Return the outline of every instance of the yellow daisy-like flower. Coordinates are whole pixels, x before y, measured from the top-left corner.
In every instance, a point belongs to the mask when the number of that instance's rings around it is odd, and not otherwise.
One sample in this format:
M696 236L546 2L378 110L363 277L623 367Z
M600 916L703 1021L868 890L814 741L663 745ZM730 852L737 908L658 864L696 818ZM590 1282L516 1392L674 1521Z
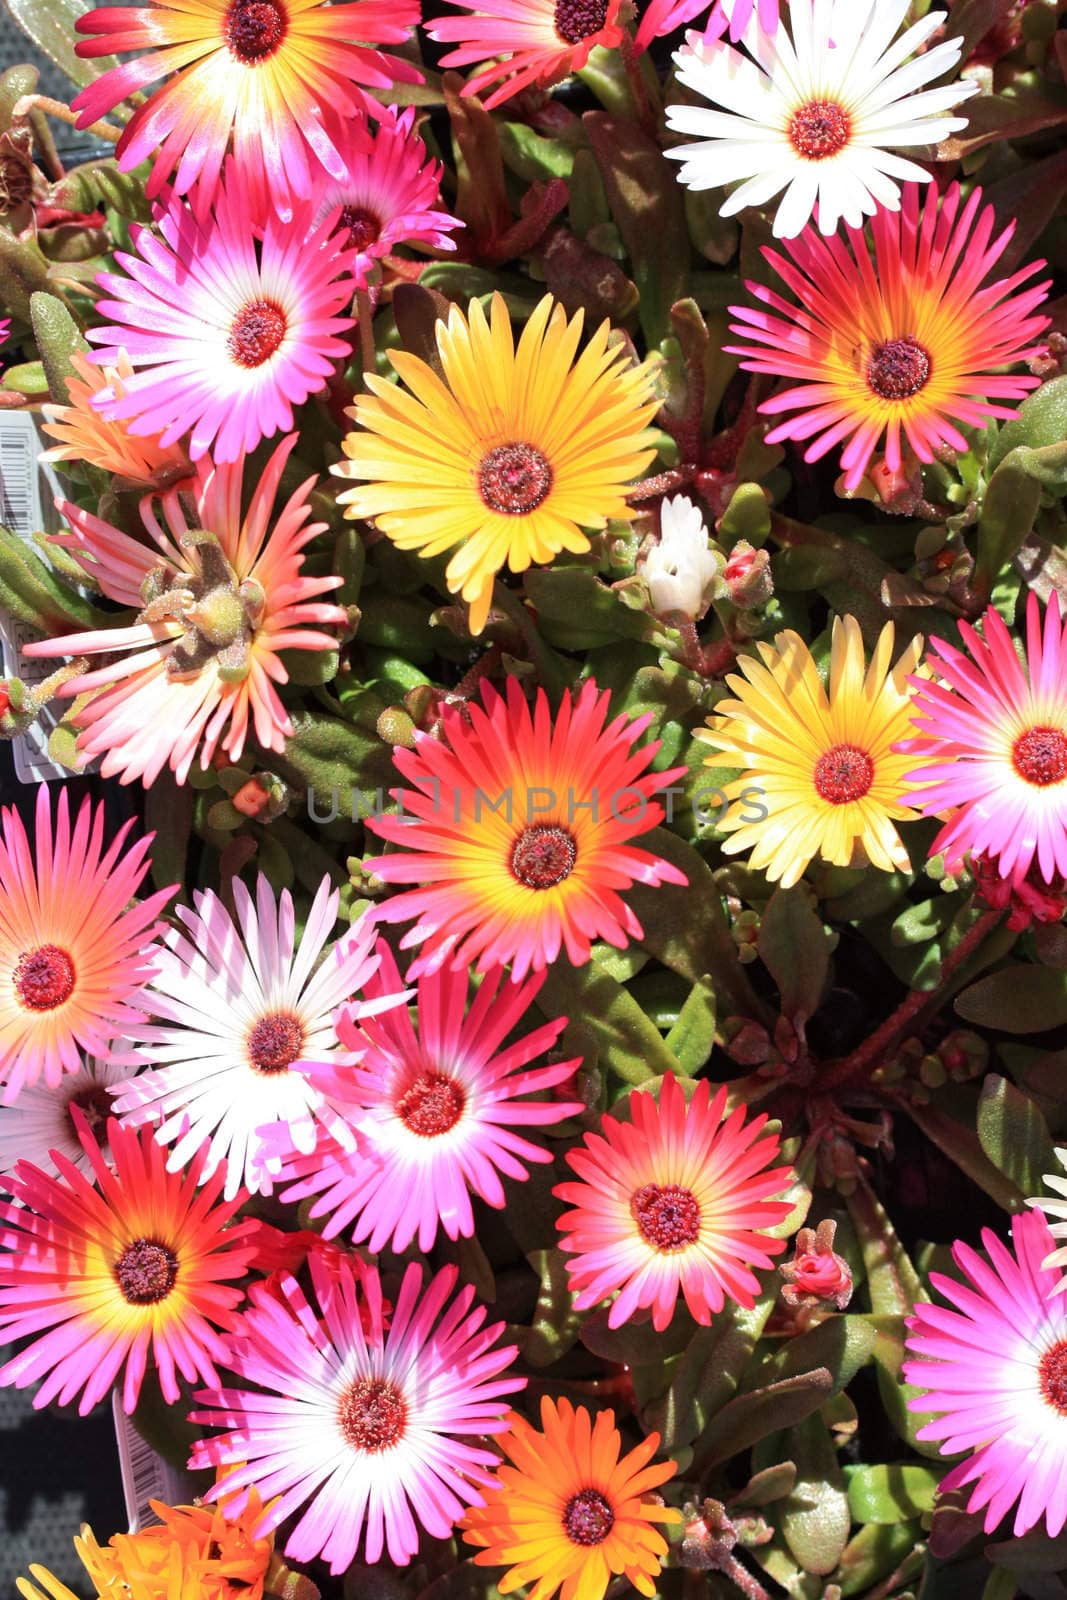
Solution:
M484 1490L485 1504L468 1509L460 1523L466 1542L484 1547L473 1559L477 1565L511 1565L496 1586L505 1595L526 1584L533 1584L527 1600L547 1600L562 1588L561 1600L601 1600L613 1576L623 1575L644 1595L653 1596L667 1542L653 1524L681 1523L682 1513L653 1499L650 1493L669 1479L677 1469L674 1461L648 1465L660 1442L658 1433L649 1434L637 1448L620 1457L621 1439L611 1411L600 1411L594 1421L587 1409L545 1397L541 1401L542 1433L516 1414L509 1434L499 1442L513 1464L498 1468L498 1486Z
M885 871L909 868L909 858L893 823L916 818L916 811L900 802L912 787L905 780L914 758L894 753L893 746L911 731L911 700L907 680L918 664L923 640L915 637L890 671L894 642L893 623L884 626L868 669L859 624L853 616L834 619L828 694L805 642L792 630L777 635L774 644L759 643L759 656L739 659L742 674L726 679L737 698L722 702L699 737L717 748L708 766L741 768L744 775L724 788L726 799L743 803L731 809L720 826L733 835L722 847L731 854L751 849L749 864L785 887L796 883L814 857L839 866L873 865ZM753 790L767 816L753 821Z
M117 401L125 397L125 382L135 374L131 361L123 349L115 366L99 366L78 351L71 358L77 374L68 378L67 385L70 405L44 405L42 431L60 442L42 453L42 460L85 462L140 485L154 484L161 488L193 474L189 459L179 445L162 447L159 435L131 436L125 423L111 419L92 404L93 395L109 387Z
M645 431L657 409L649 372L628 363L623 345L609 343L610 326L604 321L575 360L584 319L581 310L568 322L564 309L546 295L530 317L516 347L505 301L494 293L488 322L479 302L471 301L469 321L456 306L436 328L441 375L411 352L389 351L389 358L406 388L368 374L369 396L360 396L352 413L358 427L343 440L347 460L331 469L343 477L367 482L340 495L351 517L372 518L398 547L433 557L459 545L446 573L449 588L471 604L470 631L480 633L485 626L495 574L506 565L517 573L566 551L584 553L590 546L582 528L602 529L610 518L631 518L624 490L654 458Z

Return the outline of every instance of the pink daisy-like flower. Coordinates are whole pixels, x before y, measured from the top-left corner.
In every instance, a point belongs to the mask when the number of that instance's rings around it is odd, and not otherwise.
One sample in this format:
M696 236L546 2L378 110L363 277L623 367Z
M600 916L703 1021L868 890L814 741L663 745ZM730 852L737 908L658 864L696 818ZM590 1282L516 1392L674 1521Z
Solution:
M973 1452L941 1479L942 1492L974 1484L967 1509L973 1513L985 1509L984 1528L990 1534L1018 1501L1013 1530L1017 1538L1044 1520L1049 1536L1056 1537L1067 1522L1067 1300L1055 1294L1057 1271L1042 1264L1056 1244L1043 1213L1033 1210L1012 1218L1015 1254L989 1229L981 1234L989 1262L961 1240L953 1246L952 1255L966 1282L933 1271L930 1283L951 1305L916 1304L906 1345L915 1358L903 1364L904 1381L927 1392L908 1402L912 1412L941 1414L918 1430L919 1439L940 1441L943 1453Z
M617 21L621 0L454 0L468 14L436 20L427 30L431 38L458 46L441 58L441 66L458 68L481 63L483 68L464 84L463 95L479 94L494 83L501 83L484 101L488 109L497 106L529 86L549 87L585 65L594 46L615 47L624 35Z
M124 1050L121 1041L114 1041L107 1055L87 1058L76 1072L65 1074L59 1086L50 1086L43 1080L23 1085L14 1104L0 1106L0 1173L12 1172L20 1160L29 1161L54 1177L59 1174L50 1154L55 1149L88 1174L93 1168L81 1140L81 1130L86 1125L100 1143L102 1154L108 1159L107 1128L111 1110L110 1089L130 1077L130 1067L123 1063Z
M173 886L133 903L149 867L150 834L126 847L133 822L125 824L105 851L103 807L84 800L71 830L67 791L60 789L54 831L49 786L41 783L37 793L35 839L32 845L17 810L4 808L0 833L0 1080L6 1085L3 1104L12 1105L23 1086L43 1077L50 1089L58 1089L65 1073L76 1074L82 1070L82 1053L105 1056L111 1040L140 1019L140 998L153 969L158 916L175 891Z
M606 1114L599 1133L586 1133L582 1146L568 1152L567 1160L580 1181L562 1183L552 1192L571 1208L558 1219L562 1249L578 1258L567 1264L577 1310L589 1309L619 1290L609 1312L609 1327L619 1327L639 1310L650 1306L655 1330L668 1327L680 1292L694 1320L706 1326L728 1299L749 1309L760 1289L752 1267L767 1268L786 1244L762 1231L781 1222L791 1209L788 1202L769 1198L784 1191L793 1177L789 1166L769 1167L781 1150L776 1136L759 1137L768 1119L762 1113L746 1124L746 1108L740 1105L726 1118L727 1086L722 1086L710 1102L710 1085L702 1080L688 1106L678 1082L669 1074L663 1081L658 1103L650 1093L634 1092L628 1102L632 1123Z
M185 1175L165 1173L160 1148L112 1120L108 1126L111 1167L85 1126L81 1135L95 1184L58 1150L51 1154L59 1179L24 1161L0 1185L16 1202L0 1207L0 1341L30 1338L33 1342L0 1369L0 1384L21 1388L42 1378L33 1406L68 1403L80 1393L79 1412L84 1416L109 1390L124 1366L123 1405L128 1414L134 1410L150 1354L157 1369L163 1396L171 1404L179 1399L178 1373L188 1381L219 1382L214 1363L229 1359L225 1336L234 1325L242 1291L238 1285L256 1257L256 1222L231 1223L239 1202L217 1203L223 1173L198 1190L199 1157Z
M190 454L195 461L212 445L216 462L231 463L269 436L293 426L293 409L322 388L352 347L338 335L353 326L352 318L339 314L350 299L353 259L345 236L329 221L313 222L310 202L288 224L252 204L234 166L210 213L202 219L175 197L158 214L158 235L145 227L133 230L137 256L119 250L114 257L127 274L100 273L96 281L113 297L97 301L97 312L115 321L88 330L92 341L103 346L99 361L117 363L125 350L136 371L120 388L103 388L93 401L110 419L125 422L131 435L156 435L164 448L191 432Z
M357 1278L346 1259L328 1265L319 1251L309 1258L319 1315L288 1273L250 1290L251 1303L233 1340L232 1368L261 1390L221 1388L197 1394L206 1409L192 1413L193 1422L232 1431L196 1442L193 1467L235 1465L225 1482L225 1494L254 1486L269 1505L258 1527L263 1532L305 1507L286 1545L286 1554L301 1562L321 1556L336 1574L348 1568L364 1540L364 1560L373 1565L387 1548L390 1560L404 1566L417 1550L421 1527L435 1538L447 1538L467 1505L481 1502L478 1486L487 1484L498 1457L475 1439L505 1431L509 1409L504 1397L524 1388L526 1379L506 1373L517 1348L494 1344L505 1324L484 1325L486 1313L469 1286L450 1299L459 1274L451 1267L436 1273L422 1293L422 1269L412 1263L404 1276L388 1331L384 1327L381 1285L376 1270ZM244 1497L229 1502L237 1512Z
M417 1235L420 1251L431 1249L440 1226L451 1239L475 1234L471 1192L498 1209L507 1203L501 1176L524 1181L528 1175L524 1162L550 1163L552 1153L513 1132L517 1126L550 1126L583 1109L580 1102L525 1098L564 1084L580 1063L577 1059L525 1071L520 1070L555 1045L567 1019L551 1020L503 1050L503 1040L528 1012L544 982L543 974L520 985L504 984L502 970L485 975L467 1012L468 972L441 969L418 979L417 1030L406 1007L362 1019L357 1010L336 1020L340 1040L363 1059L350 1071L341 1062L304 1067L312 1083L346 1116L359 1139L355 1152L317 1150L288 1162L282 1177L300 1180L282 1196L292 1201L314 1196L311 1217L330 1216L324 1234L331 1237L357 1218L352 1237L376 1253L387 1245L401 1253ZM383 940L380 970L367 986L367 995L388 995L402 986L395 962Z
M704 41L710 43L728 33L731 42L736 44L742 37L755 11L762 31L773 35L777 30L780 17L780 0L732 0L715 0L703 30ZM649 0L643 11L636 38L637 51L644 51L654 38L666 35L695 19L708 8L708 0Z
M152 1066L116 1091L115 1110L128 1125L156 1124L156 1142L172 1146L167 1170L182 1171L193 1154L205 1148L204 1182L226 1161L226 1199L245 1187L249 1193L270 1193L281 1163L263 1147L271 1131L285 1131L285 1148L307 1154L314 1149L320 1124L344 1137L345 1125L315 1080L293 1068L303 1060L352 1066L359 1060L361 1040L343 1049L330 1018L359 991L379 966L373 921L364 917L323 954L338 917L339 894L327 877L319 887L298 941L292 897L285 889L277 899L262 873L257 880L255 903L241 880L233 879L234 919L212 891L194 895L196 909L176 908L185 931L167 930L156 974L146 994L146 1003L163 1024L138 1027L134 1043ZM403 1005L407 993L397 977L390 987L376 986L375 998L349 1007L352 1029L364 1014Z
M167 763L183 783L198 752L204 770L219 747L236 762L243 751L250 724L262 749L281 751L293 726L274 686L289 679L280 651L332 649L337 640L309 624L345 625L346 611L315 599L341 584L340 576L302 576L303 548L326 527L321 523L306 524L313 476L295 490L272 525L274 501L285 464L297 438L293 434L277 445L242 512L244 463L214 467L208 458L199 461L197 480L183 497L176 487L140 500L141 518L151 542L138 540L72 503L59 504L73 531L55 535L108 597L139 612L134 625L36 642L23 647L27 656L117 655L109 665L76 676L60 692L68 697L94 692L78 715L80 752L103 756L103 774L151 784Z
M913 679L915 721L921 735L898 746L921 760L907 779L922 786L912 794L911 803L927 816L952 811L933 844L932 853L944 852L950 872L958 868L967 852L993 858L1002 877L1021 884L1034 864L1046 884L1067 874L1067 631L1055 593L1048 599L1043 626L1038 599L1032 592L1027 603L1026 665L1020 663L1009 630L992 606L985 612L982 637L965 621L959 626L972 658L935 636L929 644L938 661L938 678Z
M97 36L78 43L77 55L90 58L128 51L146 51L137 59L109 69L82 90L72 104L84 128L132 94L173 73L169 80L134 111L116 147L120 167L126 171L154 157L147 193L154 197L172 172L178 194L197 186L204 202L213 198L231 135L237 168L252 181L265 181L281 217L291 215L290 195L310 196L317 171L339 175L343 162L324 124L323 107L330 107L345 119L359 115L367 101L359 86L387 89L397 82L422 82L421 75L410 63L366 46L405 43L420 16L418 0L373 0L328 4L323 0L160 0L156 3L98 7L77 19L78 32Z
M375 260L390 255L398 244L418 242L446 252L456 248L447 233L462 226L461 221L438 207L442 164L429 158L424 143L413 130L415 107L399 112L391 108L380 108L381 121L375 130L365 119L351 121L335 139L344 156L344 175L324 180L317 196L316 224L340 211L339 229L355 253L348 266L360 286L364 287Z
M400 947L422 947L409 979L447 960L455 968L476 963L480 973L511 962L514 982L556 960L562 948L576 966L588 961L592 939L602 939L621 949L643 929L619 892L633 885L685 884L680 870L629 842L660 823L665 810L652 796L686 774L684 768L648 773L660 743L632 749L651 721L651 713L629 721L624 714L607 723L610 694L588 679L576 694L566 693L554 718L543 689L538 689L533 715L516 678L510 677L503 698L483 679L483 708L474 703L444 710L440 740L416 731L414 750L394 749L395 764L413 787L399 791L401 815L368 819L367 827L391 842L411 847L406 851L366 860L364 866L386 882L420 884L377 908L379 922L418 920Z
M961 209L959 185L952 184L942 198L932 186L921 210L918 185L905 183L900 211L880 207L871 221L873 257L862 228L846 225L847 238L823 238L812 225L784 244L791 260L766 247L762 254L797 297L794 304L764 285L747 282L748 292L768 310L733 305L731 331L748 342L725 348L749 371L798 380L759 406L764 415L794 414L768 432L768 442L813 439L804 459L815 461L846 440L840 459L849 491L858 487L882 438L889 473L901 470L903 438L921 461L930 462L943 445L965 452L970 445L955 423L983 426L988 417L1011 417L1015 413L999 401L1020 399L1041 381L1031 374L1001 371L1042 353L1038 340L1049 318L1033 314L1047 296L1049 280L1016 292L1045 263L1033 262L1006 278L985 282L1013 235L1014 223L993 238L994 212L976 188Z

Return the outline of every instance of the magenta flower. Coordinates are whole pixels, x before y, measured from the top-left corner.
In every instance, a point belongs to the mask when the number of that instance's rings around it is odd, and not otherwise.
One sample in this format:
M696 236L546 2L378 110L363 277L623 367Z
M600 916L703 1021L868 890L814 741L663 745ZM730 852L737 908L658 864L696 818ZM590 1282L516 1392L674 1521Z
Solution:
M231 463L264 439L293 425L293 408L321 389L351 348L339 335L353 325L351 318L339 314L350 298L353 260L343 235L326 222L314 223L308 206L290 224L252 206L233 166L211 212L200 220L184 202L172 198L157 220L162 239L143 227L134 233L138 256L115 252L127 275L100 273L97 282L114 297L97 302L97 311L115 321L89 331L104 363L117 362L124 348L137 372L125 381L121 395L104 388L93 401L113 420L126 421L130 434L160 435L164 448L191 431L190 454L195 461L213 444L216 462Z
M341 238L356 252L348 267L363 288L375 260L390 254L398 244L418 242L439 250L452 251L456 246L447 233L462 226L461 221L438 207L442 164L429 158L425 145L413 130L414 107L398 113L390 108L380 108L381 121L375 131L366 119L353 120L335 132L335 141L343 155L344 171L341 177L324 178L317 195L316 224L340 209Z
M422 1270L409 1264L386 1331L380 1280L375 1269L358 1276L344 1257L331 1266L321 1251L310 1256L310 1273L321 1314L317 1314L289 1273L251 1288L252 1304L234 1334L231 1366L261 1390L217 1388L196 1395L207 1408L193 1413L192 1421L231 1430L195 1444L191 1464L197 1468L234 1464L236 1469L207 1493L210 1499L252 1486L272 1502L259 1526L265 1532L303 1507L285 1551L298 1562L322 1556L335 1574L349 1567L363 1541L367 1563L379 1561L384 1548L399 1566L412 1560L422 1528L435 1538L447 1538L467 1505L482 1503L478 1486L487 1484L498 1456L478 1439L506 1431L509 1406L504 1397L524 1388L526 1379L506 1374L517 1348L494 1345L505 1324L484 1325L486 1313L469 1286L450 1299L458 1274L451 1266L435 1274L422 1294Z
M959 627L973 660L944 640L932 638L929 646L938 659L939 680L912 679L919 736L898 746L921 760L907 778L926 787L913 791L910 802L928 816L952 809L931 850L944 853L950 872L959 867L966 852L993 858L1001 877L1020 884L1035 863L1045 884L1067 873L1067 632L1055 593L1050 597L1042 624L1039 602L1032 592L1027 602L1026 665L1021 665L1008 629L993 607L986 609L982 637L965 621Z
M522 984L503 984L503 969L487 973L466 1013L469 976L465 970L437 970L418 979L417 1029L406 1007L375 1015L334 1019L340 1043L363 1057L351 1068L342 1056L336 1063L308 1064L302 1069L330 1105L346 1114L358 1142L354 1152L322 1144L310 1154L294 1154L281 1176L299 1180L282 1195L290 1201L316 1196L311 1217L329 1216L324 1233L330 1238L356 1219L353 1236L377 1253L387 1245L402 1252L417 1235L420 1250L431 1249L440 1226L451 1239L474 1236L471 1193L499 1209L507 1203L501 1176L525 1181L527 1162L549 1163L551 1152L513 1132L515 1127L552 1125L583 1109L578 1101L527 1098L566 1083L580 1063L575 1059L526 1071L520 1070L556 1044L567 1018L553 1019L502 1050L503 1041L530 1009L545 980L543 973ZM401 990L400 975L384 940L378 946L381 966L364 990L369 999Z
M1043 1213L1030 1211L1012 1218L1015 1255L988 1229L981 1234L989 1262L960 1240L951 1252L967 1283L933 1272L930 1281L952 1308L919 1302L909 1323L907 1346L916 1358L903 1363L904 1380L928 1392L908 1402L912 1412L941 1414L918 1430L919 1439L940 1441L943 1454L972 1451L941 1480L943 1492L974 1483L968 1506L971 1513L985 1509L984 1530L991 1533L1018 1501L1013 1531L1019 1537L1044 1519L1050 1537L1057 1537L1067 1520L1067 1299L1054 1295L1059 1275L1042 1264L1056 1244Z
M760 28L766 33L775 34L779 21L779 0L733 0L732 7L727 0L715 0L703 31L704 41L710 43L728 33L731 42L736 43L742 37L755 13ZM708 8L708 0L649 0L636 35L636 46L639 51L646 49L653 39L671 33L696 18Z

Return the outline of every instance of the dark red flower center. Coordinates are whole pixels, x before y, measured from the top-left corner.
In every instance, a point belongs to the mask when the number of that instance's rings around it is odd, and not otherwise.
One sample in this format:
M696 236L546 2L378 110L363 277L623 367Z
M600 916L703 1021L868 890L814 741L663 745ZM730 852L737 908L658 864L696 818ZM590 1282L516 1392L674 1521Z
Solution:
M115 1275L124 1298L132 1305L148 1305L158 1303L167 1297L174 1287L178 1273L178 1258L170 1248L154 1240L140 1238L126 1246L115 1265Z
M875 348L870 357L867 368L867 382L872 391L882 398L890 400L904 400L919 392L929 380L931 369L930 356L924 347L910 336L891 340Z
M408 1410L404 1397L396 1386L386 1379L365 1377L352 1382L341 1397L338 1408L338 1418L343 1435L351 1446L368 1454L380 1453L393 1447L404 1433Z
M378 215L365 207L351 205L347 205L342 208L340 219L340 227L348 231L352 245L358 250L364 250L380 238L382 224Z
M608 1537L615 1522L615 1515L609 1502L599 1491L587 1487L569 1498L562 1515L562 1526L567 1536L573 1543L587 1547L599 1545Z
M1016 739L1012 753L1013 765L1020 776L1027 782L1038 787L1047 787L1061 782L1067 775L1067 735L1060 729L1045 725L1029 728Z
M52 944L46 944L19 956L13 973L14 988L21 1004L28 1010L44 1012L55 1009L66 1001L74 990L76 976L73 961L67 952Z
M237 364L248 369L253 369L261 365L271 357L283 342L287 329L287 321L284 311L275 303L266 299L258 299L243 306L235 318L227 340L227 350Z
M851 118L845 109L835 101L817 100L806 103L793 114L788 127L788 137L797 153L809 160L817 162L833 157L849 143L852 127Z
M1067 1414L1067 1340L1061 1340L1043 1354L1039 1368L1039 1380L1042 1396L1062 1414Z
M111 1098L103 1087L97 1084L87 1084L71 1095L67 1103L69 1116L72 1107L77 1107L81 1110L90 1129L100 1142L100 1130L104 1129L111 1112Z
M397 1115L412 1132L421 1137L433 1138L449 1131L461 1117L466 1103L466 1097L462 1088L455 1080L438 1071L426 1070L414 1080L396 1104Z
M247 1040L247 1053L250 1064L259 1071L269 1074L287 1070L300 1055L304 1047L305 1035L302 1023L294 1014L278 1012L266 1015L258 1019L250 1031Z
M699 1204L690 1189L677 1185L647 1184L634 1193L631 1200L631 1209L643 1238L661 1252L670 1252L679 1250L694 1242L699 1236L701 1219Z
M517 516L532 512L544 501L552 486L553 474L547 458L535 447L525 443L515 442L493 448L483 459L478 470L478 484L480 495L488 508L500 514Z
M821 798L834 805L845 804L862 798L870 790L874 777L874 766L869 756L858 747L842 744L825 751L817 760L814 771L814 785Z
M557 36L572 47L600 32L605 25L607 14L607 0L557 0L554 13L554 23Z
M284 38L287 22L286 11L280 0L233 0L226 14L223 25L223 35L232 55L244 64L258 63L275 53Z
M517 880L529 887L540 890L552 887L565 880L574 868L577 852L575 840L569 831L559 826L545 824L526 827L518 837L513 847L510 865L512 873Z

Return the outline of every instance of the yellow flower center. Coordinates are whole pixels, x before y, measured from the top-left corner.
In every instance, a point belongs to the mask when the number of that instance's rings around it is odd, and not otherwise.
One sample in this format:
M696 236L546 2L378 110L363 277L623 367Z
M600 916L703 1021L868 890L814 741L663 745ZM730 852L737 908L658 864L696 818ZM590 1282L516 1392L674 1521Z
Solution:
M138 1306L155 1304L165 1299L171 1292L178 1276L178 1258L170 1248L154 1240L139 1238L125 1247L114 1267L115 1275L123 1295L129 1304Z
M819 757L814 770L814 783L819 796L832 805L841 805L860 799L870 790L874 777L874 767L869 755L854 745L840 744L826 751Z
M1013 764L1017 773L1028 783L1037 787L1047 787L1060 783L1067 775L1067 735L1058 728L1042 725L1025 730L1015 741L1012 752Z
M67 952L52 944L46 944L19 956L13 975L14 988L21 1005L28 1010L40 1012L53 1010L65 1002L73 992L76 976L74 964Z
M930 356L923 346L909 336L891 340L875 348L869 359L866 376L869 387L883 399L900 400L909 398L920 391L929 380L931 369Z
M798 108L791 118L787 129L789 140L798 154L811 161L818 162L834 156L848 144L852 128L851 118L845 109L836 101L816 100L807 103Z

